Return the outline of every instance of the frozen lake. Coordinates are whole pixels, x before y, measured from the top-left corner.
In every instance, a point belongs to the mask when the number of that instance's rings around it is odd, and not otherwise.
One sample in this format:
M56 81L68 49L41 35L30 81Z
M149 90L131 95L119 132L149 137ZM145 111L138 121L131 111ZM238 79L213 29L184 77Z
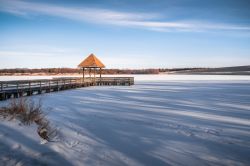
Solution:
M60 164L65 165L154 165L201 165L250 165L250 78L246 76L215 76L149 75L135 75L136 85L128 87L91 87L64 91L31 97L35 100L42 99L44 108L53 108L47 115L51 122L58 127L60 134L59 142L53 142L41 145L34 127L25 127L1 120L0 125L0 165L14 165L20 163L27 165L42 165L46 163L50 165ZM0 102L3 106L9 101ZM2 80L7 78L0 77Z
M202 81L215 81L224 80L228 81L241 80L249 80L250 82L250 76L236 75L171 75L163 74L153 75L149 74L147 75L103 75L103 77L134 77L135 79L135 81L148 81L152 82L159 81ZM59 77L65 77L63 76L0 76L0 81L17 80L23 80L42 79L49 79ZM70 77L71 76L64 76L66 77ZM75 75L71 77L76 77ZM77 76L77 77L81 77L82 76Z

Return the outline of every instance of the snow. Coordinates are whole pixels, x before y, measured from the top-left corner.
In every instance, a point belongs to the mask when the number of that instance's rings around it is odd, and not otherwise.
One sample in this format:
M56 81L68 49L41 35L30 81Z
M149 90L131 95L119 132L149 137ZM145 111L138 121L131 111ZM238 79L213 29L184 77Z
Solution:
M34 96L32 98L36 100L42 99L44 108L52 108L46 117L59 129L59 135L56 141L40 145L40 139L36 132L35 126L21 126L16 122L0 121L0 165L77 165L184 165L250 165L250 78L233 76L222 77L211 79L206 76L188 76L169 79L163 79L161 75L153 80L153 76L138 76L134 86L106 87L90 87ZM0 105L6 105L8 101L0 102Z
M222 80L226 81L249 80L250 80L250 76L246 75L185 75L165 74L151 74L143 75L145 74L140 74L128 75L125 74L121 75L102 75L102 77L134 77L135 79L135 81L148 81L152 82L159 81L204 81L222 81ZM49 79L59 77L70 77L69 75L64 75L66 76L60 75L55 75L53 76L0 76L0 81L20 80L24 80L41 79ZM82 75L73 75L72 77L82 77ZM90 75L85 75L88 76Z

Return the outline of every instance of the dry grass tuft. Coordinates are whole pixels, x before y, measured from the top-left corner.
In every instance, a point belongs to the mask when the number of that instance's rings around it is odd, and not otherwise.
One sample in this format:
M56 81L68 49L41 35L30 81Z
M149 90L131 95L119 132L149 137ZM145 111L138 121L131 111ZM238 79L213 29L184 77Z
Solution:
M14 119L16 119L20 121L22 125L30 125L34 123L38 126L37 131L38 135L42 138L48 141L50 141L54 138L56 137L57 133L56 129L54 129L46 118L46 115L43 113L41 100L37 103L36 104L33 100L26 98L22 98L18 99L13 99L9 104L7 107L0 108L0 116L10 121Z

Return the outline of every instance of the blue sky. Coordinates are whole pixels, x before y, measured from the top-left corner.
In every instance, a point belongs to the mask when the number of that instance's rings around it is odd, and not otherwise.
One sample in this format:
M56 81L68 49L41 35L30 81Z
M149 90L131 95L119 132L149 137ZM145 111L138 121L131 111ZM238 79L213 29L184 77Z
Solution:
M103 61L107 68L163 68L186 67L213 67L246 65L250 65L250 0L244 0L153 0L84 0L80 1L72 0L68 1L58 0L45 0L41 1L37 0L0 0L0 68L14 68L18 67L27 68L60 67L76 67L88 54L93 53Z

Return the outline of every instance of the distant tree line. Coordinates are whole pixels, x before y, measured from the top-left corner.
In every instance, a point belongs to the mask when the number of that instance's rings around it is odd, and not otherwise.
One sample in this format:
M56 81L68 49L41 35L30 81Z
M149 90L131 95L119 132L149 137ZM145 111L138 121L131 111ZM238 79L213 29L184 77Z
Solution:
M159 74L159 69L104 69L102 72L102 73L107 74Z
M242 74L247 74L249 75L250 70L250 66L249 65L247 66L238 66L230 67L210 68L171 68L173 69L165 68L144 69L103 69L102 72L104 74L150 74L169 73L196 73L217 72L246 72ZM0 69L0 75L9 75L20 74L18 75L39 74L53 75L62 74L81 74L82 70L78 68L45 68L37 69L19 68L15 68L13 69ZM97 70L97 75L99 72L99 70ZM87 69L86 72L88 72Z
M159 72L172 72L187 71L201 71L209 68L177 68L169 69L165 68L161 68L160 67Z
M82 70L77 68L48 68L34 69L20 68L16 68L14 69L0 69L0 75L8 75L21 74L19 75L31 74L42 73L50 75L57 74L78 74L82 73ZM159 69L102 69L102 74L157 74L159 73ZM99 72L99 70L97 70L97 75ZM85 71L88 72L88 70Z

